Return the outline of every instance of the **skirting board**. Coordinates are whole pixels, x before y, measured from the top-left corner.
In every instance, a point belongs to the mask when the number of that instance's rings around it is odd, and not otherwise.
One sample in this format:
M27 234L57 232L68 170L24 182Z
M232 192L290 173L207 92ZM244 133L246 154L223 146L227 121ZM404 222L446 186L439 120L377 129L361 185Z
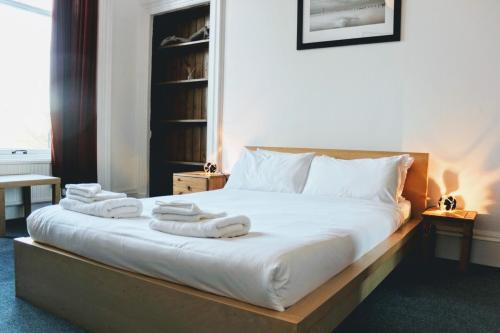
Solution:
M500 267L500 235L493 233L486 233L478 231L475 231L472 243L471 258L471 262L477 264L495 267ZM436 257L454 260L458 260L459 256L461 236L455 233L438 231L436 243Z

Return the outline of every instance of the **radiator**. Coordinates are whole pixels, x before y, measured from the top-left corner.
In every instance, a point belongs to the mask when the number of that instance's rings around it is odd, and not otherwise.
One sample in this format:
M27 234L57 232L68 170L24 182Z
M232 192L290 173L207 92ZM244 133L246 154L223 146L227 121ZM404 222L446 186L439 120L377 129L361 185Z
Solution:
M17 162L13 163L0 163L0 175L31 174L51 175L51 165L49 161L38 161L34 162L24 161L21 163ZM51 190L51 186L36 186L32 187L32 203L50 202L52 198ZM20 189L8 189L5 196L6 206L16 206L22 204L22 197Z

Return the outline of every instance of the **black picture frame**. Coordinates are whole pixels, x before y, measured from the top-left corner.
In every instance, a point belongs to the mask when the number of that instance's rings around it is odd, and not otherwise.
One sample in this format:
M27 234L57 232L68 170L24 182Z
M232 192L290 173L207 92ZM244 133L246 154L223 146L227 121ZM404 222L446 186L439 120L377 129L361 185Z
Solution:
M402 0L394 0L394 11L393 34L389 35L378 36L348 39L328 41L305 43L303 41L303 20L304 0L298 0L297 23L297 50L305 50L309 49L333 47L354 45L378 43L401 41L401 16Z

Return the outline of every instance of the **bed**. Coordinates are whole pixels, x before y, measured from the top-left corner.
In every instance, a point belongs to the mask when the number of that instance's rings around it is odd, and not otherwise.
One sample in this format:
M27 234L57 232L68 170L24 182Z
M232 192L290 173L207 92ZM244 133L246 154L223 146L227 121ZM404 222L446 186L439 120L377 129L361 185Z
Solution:
M16 239L16 291L17 295L93 331L229 331L271 331L275 332L316 331L331 331L395 266L410 247L420 221L418 215L425 207L427 184L427 154L412 154L416 161L408 175L404 195L411 204L412 217L404 216L403 209L363 201L310 197L299 194L263 193L248 191L221 190L192 195L190 199L209 209L248 214L253 221L252 233L240 239L215 240L211 239L190 239L174 236L167 237L148 228L146 220L102 222L98 219L70 212L61 212L57 206L47 208L43 218L29 226L33 239ZM344 158L391 156L397 153L326 150L265 148L284 151L309 151ZM155 199L146 199L145 212L149 211ZM410 203L401 203L408 210Z

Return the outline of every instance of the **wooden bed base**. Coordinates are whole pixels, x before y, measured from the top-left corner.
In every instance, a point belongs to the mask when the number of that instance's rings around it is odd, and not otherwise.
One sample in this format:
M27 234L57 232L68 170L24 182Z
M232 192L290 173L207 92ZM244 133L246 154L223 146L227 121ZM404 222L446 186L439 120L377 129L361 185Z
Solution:
M417 238L420 222L419 214L426 204L409 199L418 207L414 212L414 217L397 231L358 260L284 312L275 311L177 284L112 267L33 241L29 238L19 238L14 241L15 254L16 295L34 304L93 332L301 332L331 332L397 265L406 253L413 248ZM426 197L427 185L427 154L418 154L417 166L418 174L408 174L409 182L416 186L408 193L414 193L416 198ZM381 157L375 152L363 152L362 157ZM330 156L343 157L337 151L329 150ZM425 179L425 185L421 182L414 183L418 179ZM421 173L425 168L425 178Z

